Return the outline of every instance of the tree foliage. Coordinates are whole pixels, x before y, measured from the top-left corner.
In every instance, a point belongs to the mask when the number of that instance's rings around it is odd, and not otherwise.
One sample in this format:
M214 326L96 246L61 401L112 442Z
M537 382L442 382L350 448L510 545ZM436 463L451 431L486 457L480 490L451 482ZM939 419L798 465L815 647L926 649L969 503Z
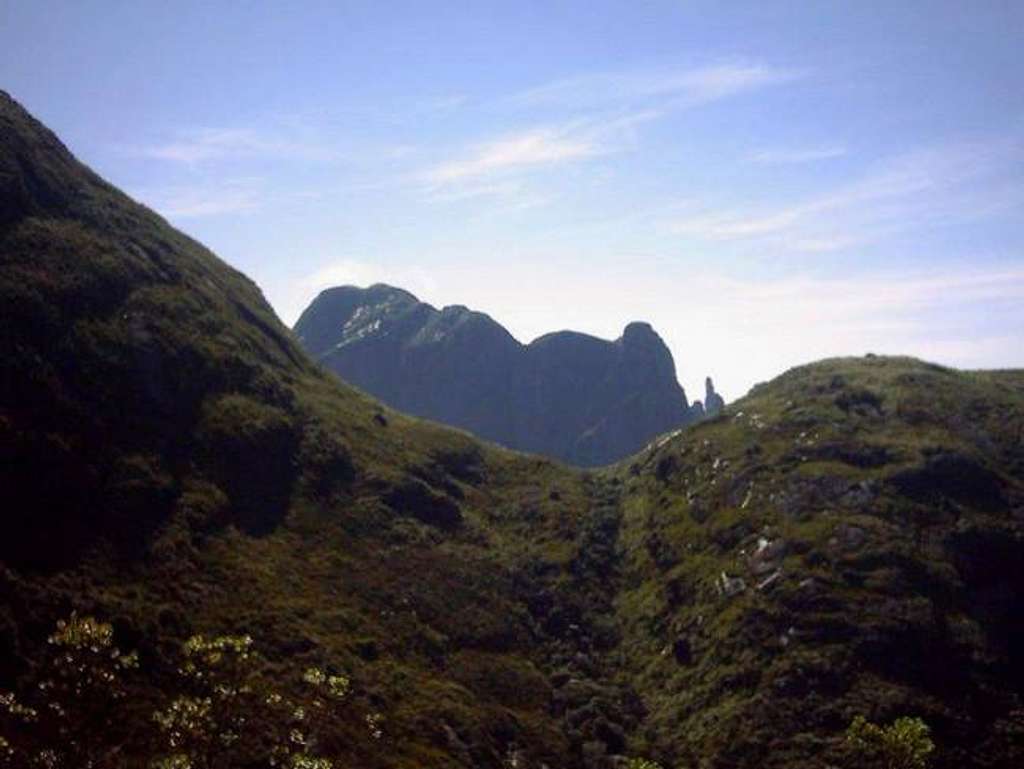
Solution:
M315 667L307 668L295 686L285 691L261 673L264 667L249 636L193 636L180 649L169 685L161 686L161 698L141 728L126 705L132 686L138 684L139 660L135 653L126 654L114 644L112 627L91 617L74 616L58 623L36 672L22 694L0 693L0 767L14 769L57 769L61 768L106 769L143 765L156 769L219 769L228 766L264 766L288 769L333 769L335 762L322 751L321 736L336 730L351 689L349 677ZM368 712L363 720L371 738L382 738L382 715Z
M114 644L112 626L73 614L69 619L58 622L55 632L47 639L47 653L36 671L34 684L20 697L12 693L0 694L0 714L6 722L0 741L0 764L22 767L36 766L51 769L68 766L80 766L86 769L102 769L119 765L124 729L122 721L116 717L118 707L126 695L125 680L138 666L138 655L124 653Z
M881 769L925 769L935 746L930 735L930 729L921 718L901 717L885 727L868 721L862 716L857 716L846 731L846 742L854 750L859 766L877 767Z
M663 769L660 765L655 762L645 759L639 758L635 758L630 760L627 765L627 769Z

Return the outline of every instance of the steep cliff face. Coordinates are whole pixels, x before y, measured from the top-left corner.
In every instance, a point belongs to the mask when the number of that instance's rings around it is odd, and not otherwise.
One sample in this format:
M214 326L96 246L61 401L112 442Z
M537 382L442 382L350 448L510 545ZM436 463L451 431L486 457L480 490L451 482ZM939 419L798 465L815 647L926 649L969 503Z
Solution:
M302 315L294 330L311 355L345 379L399 409L459 427L514 449L546 454L582 466L609 464L639 449L655 436L695 421L704 411L689 404L677 380L672 355L648 323L629 323L620 338L612 342L569 331L548 334L524 346L488 316L457 305L437 310L402 290L378 284L369 288L341 287L323 292Z

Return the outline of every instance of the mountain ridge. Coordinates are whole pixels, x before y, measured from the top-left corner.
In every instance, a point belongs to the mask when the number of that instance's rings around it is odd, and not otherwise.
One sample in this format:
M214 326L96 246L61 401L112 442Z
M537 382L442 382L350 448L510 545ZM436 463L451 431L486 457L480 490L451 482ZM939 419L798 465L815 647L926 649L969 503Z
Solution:
M378 283L365 289L347 285L322 291L296 321L294 332L314 358L341 377L399 409L458 427L513 449L542 453L582 466L605 465L625 457L658 435L704 418L705 408L699 401L690 404L678 383L671 353L649 323L637 321L627 324L618 340L607 340L572 330L549 332L524 345L488 315L457 304L437 309L404 290ZM711 399L712 415L725 404L719 396Z

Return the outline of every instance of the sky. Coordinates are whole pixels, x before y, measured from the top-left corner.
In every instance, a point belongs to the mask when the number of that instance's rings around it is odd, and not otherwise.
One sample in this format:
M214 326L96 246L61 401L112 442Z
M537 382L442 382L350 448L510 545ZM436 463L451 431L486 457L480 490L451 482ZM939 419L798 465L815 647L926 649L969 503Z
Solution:
M434 305L461 304L486 312L522 341L567 327L614 340L632 320L648 320L669 345L688 396L701 398L706 374L729 401L797 364L835 355L908 354L963 368L1024 367L1024 4L1017 0L786 1L370 2L200 2L4 0L0 5L0 85L55 131L82 161L251 276L289 326L321 289L334 285L385 282L405 288Z

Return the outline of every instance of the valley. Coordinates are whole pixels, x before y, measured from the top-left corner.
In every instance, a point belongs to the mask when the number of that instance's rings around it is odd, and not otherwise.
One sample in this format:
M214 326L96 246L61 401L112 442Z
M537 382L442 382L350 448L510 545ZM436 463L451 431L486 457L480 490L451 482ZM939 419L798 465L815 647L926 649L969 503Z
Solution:
M584 469L499 446L384 405L316 363L247 277L92 172L10 96L0 93L0 484L0 691L30 691L56 621L74 614L109 623L118 646L138 651L140 665L117 721L117 746L92 765L144 767L153 759L153 715L191 637L249 636L260 657L256 678L294 688L309 668L349 679L347 700L315 747L338 766L611 769L641 758L679 769L806 769L854 763L844 732L857 715L885 724L901 716L920 717L934 730L936 767L1015 767L1022 758L1024 670L1024 372L958 371L907 357L837 357L792 369L703 420L669 432L614 464ZM17 749L24 734L7 712L0 734ZM689 406L678 389L674 420ZM95 712L71 713L87 725Z

